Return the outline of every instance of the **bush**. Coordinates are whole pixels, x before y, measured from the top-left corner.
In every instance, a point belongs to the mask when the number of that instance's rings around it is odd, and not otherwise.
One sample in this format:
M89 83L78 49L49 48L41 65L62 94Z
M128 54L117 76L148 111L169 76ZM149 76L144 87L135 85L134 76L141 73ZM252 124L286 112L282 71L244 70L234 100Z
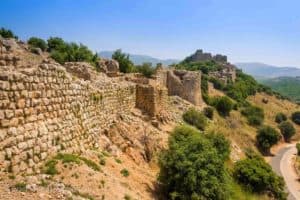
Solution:
M150 78L151 78L154 73L155 73L155 69L151 66L151 63L144 63L143 65L139 66L136 67L136 70L144 75L145 77Z
M128 170L127 169L123 169L119 172L125 177L128 177L130 174Z
M223 97L218 97L215 99L214 100L213 104L216 108L220 115L221 114L223 116L228 116L230 112L233 108L233 104L231 100L226 96L221 96Z
M212 142L213 147L215 147L217 151L220 158L225 161L229 159L230 151L230 143L222 134L218 133L211 133L205 136L210 140L211 144Z
M216 199L214 200L228 199L226 184L226 178L224 166L224 162L221 155L219 155L218 151L206 137L193 128L186 126L180 126L175 129L171 135L169 141L169 149L162 152L160 156L159 163L160 167L159 180L163 187L168 199L190 200L193 199Z
M242 109L241 113L245 116L246 116L249 124L252 125L257 126L262 124L264 119L264 113L263 109L255 106L250 105L243 109Z
M207 118L212 119L213 119L213 117L214 111L212 107L205 107L203 111L204 114Z
M275 121L276 123L280 123L287 120L287 116L283 113L277 113L275 117Z
M278 176L273 172L271 167L264 161L264 159L258 156L248 158L239 161L235 163L234 170L234 176L237 181L248 189L253 192L260 193L271 193L275 199L282 200L286 199L287 194L284 191L284 182L282 178Z
M296 144L297 152L298 157L300 154L300 143L298 143Z
M256 137L257 141L257 143L260 149L265 153L269 153L271 147L275 144L280 140L280 134L273 128L269 126L262 126L258 131L258 133Z
M198 111L193 108L191 108L183 114L183 118L185 122L196 127L201 130L204 130L206 126L207 122L207 121L206 117L202 113Z
M28 44L32 47L36 48L40 48L43 52L44 51L47 49L47 43L42 39L36 37L32 37L28 40Z
M134 66L132 62L129 58L129 55L126 55L124 52L123 54L121 49L116 50L113 54L112 57L112 59L113 59L117 61L118 61L119 65L120 72L127 73L129 73L133 71L134 70Z
M0 30L0 36L2 36L4 38L13 38L17 39L19 38L15 35L14 34L11 30L7 29L6 29L2 27Z
M94 66L96 66L98 58L97 54L93 54L93 52L92 51L88 49L88 47L82 44L77 44L72 42L68 43L64 41L60 38L54 37L50 37L48 40L48 51L50 52L50 56L59 63L63 64L66 62L88 62Z
M284 121L280 123L279 128L286 142L289 142L292 136L295 135L296 131L292 123L291 123L287 121Z
M296 111L298 112L294 112L292 115L292 121L297 124L300 125L300 111Z

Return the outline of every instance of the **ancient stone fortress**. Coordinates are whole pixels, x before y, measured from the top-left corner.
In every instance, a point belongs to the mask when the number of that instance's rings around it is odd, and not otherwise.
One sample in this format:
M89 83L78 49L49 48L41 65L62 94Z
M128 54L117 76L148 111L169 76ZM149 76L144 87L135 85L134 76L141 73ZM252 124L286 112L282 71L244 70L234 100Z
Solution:
M214 77L220 80L224 83L226 84L230 82L234 82L236 79L236 67L228 62L227 60L227 56L219 54L215 55L213 55L210 53L203 52L203 50L199 49L201 50L198 50L193 54L187 58L190 62L199 62L214 61L218 63L222 66L222 69L218 71L211 72L210 71L209 76Z
M137 74L131 74L123 75L118 72L118 65L116 61L109 60L101 61L102 72L95 71L93 67L86 63L67 63L63 66L42 55L35 55L29 52L27 45L14 40L0 38L1 42L0 69L0 169L18 174L23 173L39 173L41 167L47 159L59 152L80 153L86 149L99 147L98 143L104 131L117 121L119 116L123 114L129 114L133 108L140 108L144 113L155 119L163 110L168 101L168 95L176 95L196 105L202 105L200 81L202 75L197 72L178 71L170 69L159 68L153 79L146 79Z

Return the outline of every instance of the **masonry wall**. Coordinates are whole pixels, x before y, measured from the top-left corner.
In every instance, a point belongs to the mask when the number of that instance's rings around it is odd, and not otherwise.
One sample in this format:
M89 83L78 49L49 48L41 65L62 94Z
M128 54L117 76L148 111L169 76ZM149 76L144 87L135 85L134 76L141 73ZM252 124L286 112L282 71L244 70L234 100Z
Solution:
M148 114L149 116L154 117L162 110L163 110L167 100L168 95L166 87L162 87L155 85L138 84L136 87L136 107L142 110Z
M85 81L70 76L62 66L51 64L41 64L39 67L14 70L4 67L0 68L0 169L17 173L25 173L39 172L40 167L46 159L60 151L71 152L79 152L91 147L97 145L98 138L102 132L112 124L120 114L127 113L135 106L136 92L134 84L118 84L114 85L107 83L100 84L102 87L97 87L89 81Z

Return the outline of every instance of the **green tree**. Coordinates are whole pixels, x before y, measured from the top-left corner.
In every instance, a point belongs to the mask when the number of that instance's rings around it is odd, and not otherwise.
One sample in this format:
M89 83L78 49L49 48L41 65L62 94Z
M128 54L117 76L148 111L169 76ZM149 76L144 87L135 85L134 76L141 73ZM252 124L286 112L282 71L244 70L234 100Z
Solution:
M205 107L203 110L204 115L208 118L211 119L213 119L214 109L211 107Z
M299 125L300 125L300 111L296 111L298 112L294 112L292 115L292 117L291 117L293 122Z
M280 123L279 126L278 126L286 142L289 142L292 136L294 136L296 132L296 130L291 122L287 121L284 121Z
M47 48L47 44L43 39L35 37L31 37L28 41L28 43L31 47L38 48L39 48L43 51L45 51Z
M259 129L256 137L257 141L257 143L260 149L265 153L269 153L271 147L275 144L280 140L280 133L279 133L273 128L269 126L264 126Z
M170 137L169 142L169 149L164 151L161 155L159 161L160 168L159 179L160 182L163 186L168 197L167 199L186 200L214 199L215 200L228 199L226 187L226 179L224 166L224 162L217 150L207 138L191 127L183 126L176 128Z
M264 161L264 159L256 155L257 156L250 157L239 161L235 163L234 170L234 176L237 181L248 189L253 192L260 193L271 193L275 199L282 200L286 199L287 195L284 191L284 182L282 178L278 176L273 172L271 167Z
M11 30L7 29L6 29L2 27L0 30L0 36L2 36L4 38L13 38L18 39L18 38Z
M229 159L230 151L230 142L225 138L223 134L217 133L209 133L211 134L207 134L206 136L210 141L212 144L216 149L220 158L225 161Z
M296 144L297 152L298 157L300 154L300 143L298 143Z
M287 120L287 116L283 113L279 112L281 113L277 113L275 117L275 121L276 123L280 123Z
M223 116L228 116L230 112L233 108L233 104L231 100L226 96L221 96L223 97L217 97L214 101L214 103L213 103L220 115L221 114Z
M133 71L134 67L133 63L132 62L129 58L129 55L126 55L124 52L123 54L121 49L119 49L117 50L113 53L112 58L113 59L117 61L118 61L119 65L119 68L121 72L125 73L129 73Z
M242 109L241 113L245 116L246 116L249 124L255 126L261 125L263 123L264 117L264 113L263 109L255 106L249 105Z
M196 127L201 130L204 130L207 124L207 120L205 116L200 112L196 110L193 108L191 108L183 114L183 118L185 122Z
M56 37L51 37L47 40L48 46L48 51L50 52L54 50L57 51L62 51L66 50L67 46L66 48L67 45L62 38Z
M155 73L155 69L151 66L151 63L144 63L140 66L136 66L136 70L141 73L146 77L148 78L152 78L150 77Z

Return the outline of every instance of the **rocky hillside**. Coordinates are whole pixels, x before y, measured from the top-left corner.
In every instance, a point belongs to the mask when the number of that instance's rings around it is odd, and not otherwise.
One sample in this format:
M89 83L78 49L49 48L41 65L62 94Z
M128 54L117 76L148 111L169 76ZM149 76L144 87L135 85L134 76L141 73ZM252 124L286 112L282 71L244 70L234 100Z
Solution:
M121 73L119 69L125 69L132 64L121 54L117 60L102 59L95 56L84 46L66 43L59 38L53 38L45 42L46 48L42 48L39 38L27 43L9 37L1 38L0 43L0 177L0 199L99 199L104 200L127 199L224 199L285 199L283 182L261 158L273 145L284 142L283 138L287 139L275 120L279 112L288 117L299 108L296 104L283 99L280 95L259 84L251 77L239 71L221 55L205 57L205 60L186 60L170 69L159 65L148 79L142 74L124 70L129 73ZM236 175L244 176L243 170L238 169L247 161L255 163L250 165L267 171L259 176L267 177L263 188L244 189L245 183ZM266 124L279 135L273 143L263 138L263 144L270 143L267 148L259 143L257 136ZM291 135L291 140L299 138L300 127L293 122L296 134ZM187 58L197 58L204 52L196 51L197 56L191 56ZM215 191L224 192L224 196L219 194Z

